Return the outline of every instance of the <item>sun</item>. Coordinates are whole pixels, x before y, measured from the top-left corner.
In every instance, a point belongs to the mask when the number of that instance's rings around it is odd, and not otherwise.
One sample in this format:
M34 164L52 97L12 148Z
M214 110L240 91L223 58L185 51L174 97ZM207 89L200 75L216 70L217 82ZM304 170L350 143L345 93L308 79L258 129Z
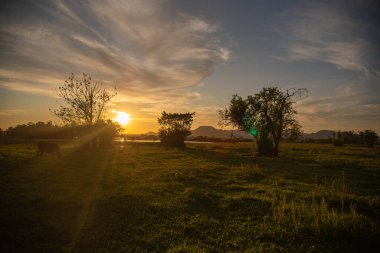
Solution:
M130 119L130 115L128 113L122 112L117 112L117 114L115 118L114 119L115 121L121 125L125 125L129 123Z

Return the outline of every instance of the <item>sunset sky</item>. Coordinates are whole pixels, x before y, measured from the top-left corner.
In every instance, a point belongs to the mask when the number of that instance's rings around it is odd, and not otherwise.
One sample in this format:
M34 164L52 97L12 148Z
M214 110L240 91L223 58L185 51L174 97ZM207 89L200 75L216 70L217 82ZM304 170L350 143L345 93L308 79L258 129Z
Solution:
M114 112L119 111L129 113L132 120L126 125L127 133L141 133L158 130L157 118L163 110L170 112L196 112L193 128L203 125L218 126L218 110L226 106L234 93L244 96L258 92L265 86L278 86L283 90L294 87L307 88L309 92L308 98L298 102L299 120L305 132L314 132L322 129L341 130L353 130L372 129L380 133L380 42L379 1L279 1L257 0L243 1L203 0L67 1L0 1L0 128L4 129L22 123L51 120L61 122L48 111L57 107L57 89L72 72L79 77L84 71L110 88L117 87L118 94L108 106L108 117L115 117Z

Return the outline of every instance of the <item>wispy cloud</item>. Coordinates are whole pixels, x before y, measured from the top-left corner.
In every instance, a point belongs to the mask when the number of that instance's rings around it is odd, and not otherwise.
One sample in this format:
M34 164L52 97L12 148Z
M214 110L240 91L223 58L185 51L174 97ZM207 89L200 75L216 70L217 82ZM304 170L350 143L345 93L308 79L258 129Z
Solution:
M363 40L359 40L348 42L330 42L325 44L321 46L297 44L291 46L290 51L289 57L294 60L317 60L327 62L333 64L338 68L342 69L346 69L365 72L367 68L365 60L365 54L367 47L367 43Z
M52 96L55 88L72 72L77 73L85 72L111 86L117 86L120 96L119 100L153 103L176 96L185 99L195 99L199 96L188 90L198 85L213 72L217 65L229 59L230 51L219 43L213 36L219 28L207 20L191 15L178 12L170 6L170 1L63 1L29 2L23 8L19 8L22 3L16 2L3 3L0 25L0 76L1 80L0 85L6 88L40 92L44 91Z
M299 60L320 61L330 63L334 65L338 68L365 72L374 64L379 60L372 56L379 52L378 44L377 40L380 35L376 24L360 19L361 15L356 15L364 10L370 18L375 18L376 13L367 12L370 7L364 6L358 1L349 1L344 4L337 1L328 2L322 1L314 1L310 2L305 2L293 8L288 9L275 16L274 23L277 32L288 41L285 46L288 50L288 58L292 60Z
M348 130L371 129L378 131L380 131L380 104L376 103L369 103L361 104L358 100L357 96L334 96L330 97L325 97L308 100L299 104L297 107L299 112L299 120L306 125L308 131L314 131L319 130L322 128L327 128L335 130ZM308 124L308 122L312 122L312 124Z
M380 99L378 95L380 92L379 78L375 75L371 74L368 76L362 76L358 80L354 80L351 84L344 84L334 89L329 90L330 95L317 97L313 96L299 102L297 107L300 116L300 120L310 129L317 130L321 128L340 129L344 130L372 129L380 132Z
M277 33L284 40L283 47L285 52L277 58L290 63L302 61L314 62L327 65L338 70L351 71L351 79L344 78L336 88L324 86L324 91L321 86L317 89L322 96L316 97L311 89L309 98L298 105L301 121L310 127L309 122L313 122L314 127L327 126L344 129L351 127L356 129L362 127L380 129L380 109L380 77L379 73L380 61L377 56L380 52L378 44L380 37L377 25L372 21L377 19L375 8L377 3L369 1L365 4L358 1L348 1L344 3L337 1L308 1L282 12L275 16L273 24ZM360 14L364 12L368 15L365 18Z
M16 115L25 114L29 111L25 109L0 109L0 116L9 116Z

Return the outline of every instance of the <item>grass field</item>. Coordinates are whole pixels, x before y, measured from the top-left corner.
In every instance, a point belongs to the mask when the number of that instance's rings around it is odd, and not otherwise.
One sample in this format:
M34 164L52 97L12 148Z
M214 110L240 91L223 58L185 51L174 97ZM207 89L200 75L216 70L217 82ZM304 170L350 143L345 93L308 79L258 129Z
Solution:
M0 145L0 252L379 252L380 238L380 148L350 147L335 147L325 144L282 144L280 158L255 157L253 143L223 144L192 144L183 149L165 149L154 143L120 143L111 148L92 150L70 146L64 148L61 161L47 155L42 161L35 158L35 146L31 144L16 144Z

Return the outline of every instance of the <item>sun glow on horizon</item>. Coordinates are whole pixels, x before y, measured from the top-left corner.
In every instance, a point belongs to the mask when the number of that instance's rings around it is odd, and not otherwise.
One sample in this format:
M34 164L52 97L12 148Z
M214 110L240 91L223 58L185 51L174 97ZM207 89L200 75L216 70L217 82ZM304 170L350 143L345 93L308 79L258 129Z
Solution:
M125 125L129 123L131 119L131 118L129 114L124 112L119 111L117 112L116 113L116 117L114 118L114 122L115 121L121 125Z

